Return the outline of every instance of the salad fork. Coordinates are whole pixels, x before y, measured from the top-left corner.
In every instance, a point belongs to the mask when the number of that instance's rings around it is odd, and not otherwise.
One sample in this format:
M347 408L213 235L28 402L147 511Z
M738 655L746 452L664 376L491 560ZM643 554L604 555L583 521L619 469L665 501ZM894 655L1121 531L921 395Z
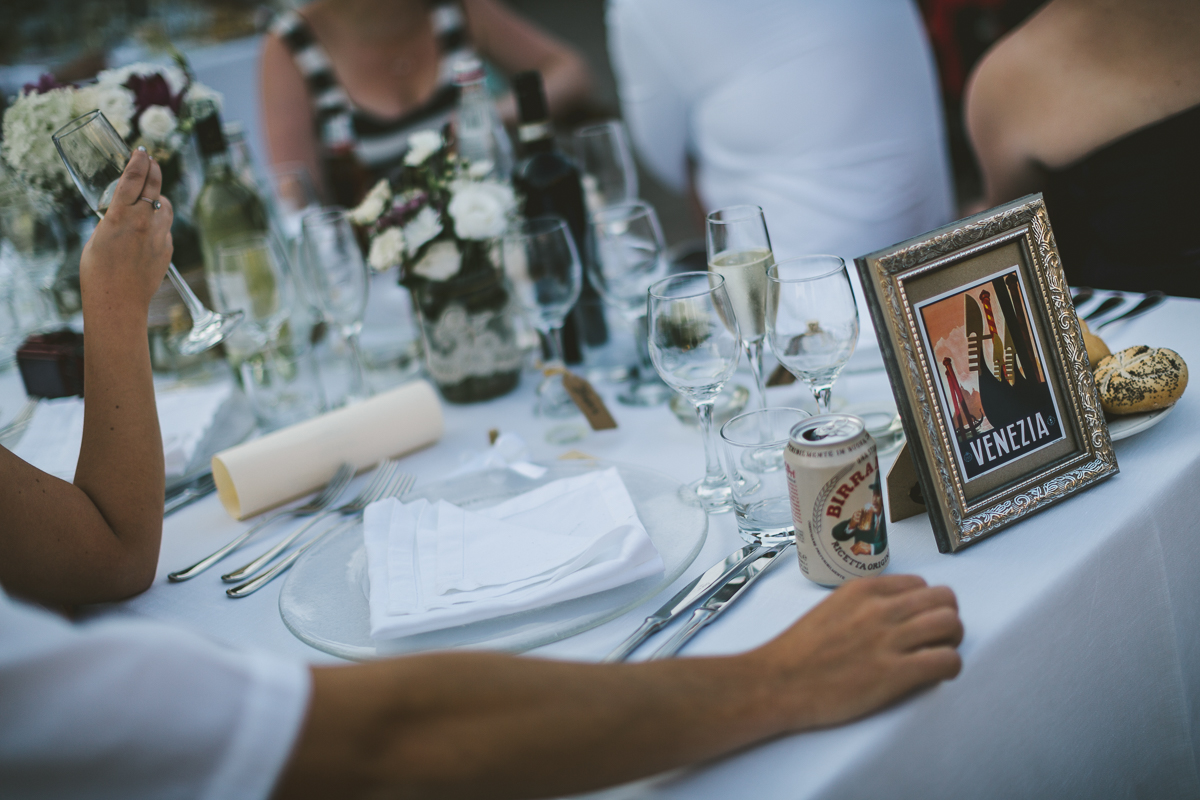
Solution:
M381 496L384 491L390 487L399 465L395 459L386 459L379 463L368 485L352 500L335 509L324 511L251 562L229 573L222 575L222 580L226 582L237 582L255 573L271 561L293 543L303 534L323 519L336 514L346 516L358 513Z
M291 566L302 555L319 541L340 530L359 521L362 515L361 509L348 519L317 535L284 558L281 562L271 569L238 586L229 589L225 592L229 597L237 598L249 595L268 583ZM370 502L404 495L411 489L416 480L416 476L409 474L399 474ZM363 504L363 509L371 503Z
M236 549L257 532L278 520L289 516L297 518L314 515L324 510L338 498L354 476L354 466L348 463L342 463L321 493L307 503L296 508L280 511L262 520L215 552L188 568L169 574L168 579L172 582L182 582L198 575Z

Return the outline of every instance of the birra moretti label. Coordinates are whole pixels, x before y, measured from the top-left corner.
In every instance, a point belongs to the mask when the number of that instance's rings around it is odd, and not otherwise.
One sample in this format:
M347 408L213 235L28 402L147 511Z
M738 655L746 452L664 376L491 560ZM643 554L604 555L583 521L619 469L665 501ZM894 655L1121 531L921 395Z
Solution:
M785 454L785 464L800 567L806 577L820 585L835 586L850 578L879 574L889 561L882 488L875 443L860 419L851 415L831 414L808 419L793 428Z

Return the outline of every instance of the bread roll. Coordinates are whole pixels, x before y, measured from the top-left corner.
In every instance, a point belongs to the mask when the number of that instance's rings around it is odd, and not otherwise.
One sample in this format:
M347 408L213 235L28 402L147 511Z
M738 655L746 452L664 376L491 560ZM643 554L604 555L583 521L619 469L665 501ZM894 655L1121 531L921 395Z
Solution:
M1103 409L1106 413L1117 415L1138 413L1167 407L1176 402L1183 394L1188 382L1188 372L1184 360L1174 351L1164 348L1152 348L1144 345L1124 349L1099 361L1094 373Z
M1091 368L1095 370L1102 359L1110 355L1111 351L1101 338L1091 332L1086 322L1081 317L1079 320L1082 331L1083 339Z

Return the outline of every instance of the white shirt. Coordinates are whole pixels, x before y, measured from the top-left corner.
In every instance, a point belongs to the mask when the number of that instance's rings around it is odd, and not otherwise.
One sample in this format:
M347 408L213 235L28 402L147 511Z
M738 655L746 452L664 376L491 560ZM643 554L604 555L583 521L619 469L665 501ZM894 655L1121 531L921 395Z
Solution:
M917 8L906 0L612 0L607 16L611 59L618 79L623 114L640 158L657 177L678 191L686 187L688 155L695 161L696 189L708 210L745 203L763 207L776 260L818 252L842 256L854 276L853 258L938 227L952 220L951 185L935 67ZM863 334L872 342L870 321L855 277Z
M0 798L119 798L123 800L181 798L224 800L268 797L288 757L304 718L310 687L309 673L304 665L261 654L232 652L183 631L144 621L109 621L76 626L50 612L12 600L0 589Z

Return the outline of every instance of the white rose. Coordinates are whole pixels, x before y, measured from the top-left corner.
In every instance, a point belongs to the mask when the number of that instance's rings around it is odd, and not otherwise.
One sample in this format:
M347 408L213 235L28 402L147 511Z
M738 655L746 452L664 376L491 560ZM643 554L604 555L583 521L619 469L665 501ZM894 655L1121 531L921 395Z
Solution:
M374 186L360 204L346 215L353 224L363 226L369 225L379 219L387 208L392 196L390 185L386 179L382 179Z
M433 244L427 251L424 257L414 265L413 272L420 276L433 281L444 281L458 273L461 265L461 258L457 248L453 242L447 241L441 241Z
M73 100L73 110L76 115L81 115L94 110L100 110L118 133L124 138L128 137L131 131L130 121L136 109L134 94L123 86L103 84L92 84L76 91Z
M152 105L144 110L139 120L139 132L148 139L157 142L164 142L176 130L177 122L175 115L167 106Z
M461 239L486 239L502 235L507 227L508 217L515 204L515 198L510 187L493 181L473 182L460 182L452 185L452 198L447 209L454 221L456 235Z
M26 93L17 98L5 112L3 118L3 156L22 180L41 190L57 194L73 191L71 179L51 139L52 134L76 116L73 107L75 89L66 87L39 94Z
M428 158L442 148L444 143L440 133L432 130L417 131L410 136L408 141L409 149L403 162L409 166L418 166L425 162Z
M404 235L400 228L394 227L385 230L372 239L367 261L374 270L382 272L401 263L405 252L405 244Z
M430 206L424 206L404 228L404 232L410 258L426 243L432 240L442 233L443 229L440 214Z
M97 82L101 84L124 85L132 75L147 76L160 74L165 78L170 92L173 96L180 94L187 82L186 76L180 68L171 64L158 64L146 62L140 62L122 67L103 71L97 75Z

